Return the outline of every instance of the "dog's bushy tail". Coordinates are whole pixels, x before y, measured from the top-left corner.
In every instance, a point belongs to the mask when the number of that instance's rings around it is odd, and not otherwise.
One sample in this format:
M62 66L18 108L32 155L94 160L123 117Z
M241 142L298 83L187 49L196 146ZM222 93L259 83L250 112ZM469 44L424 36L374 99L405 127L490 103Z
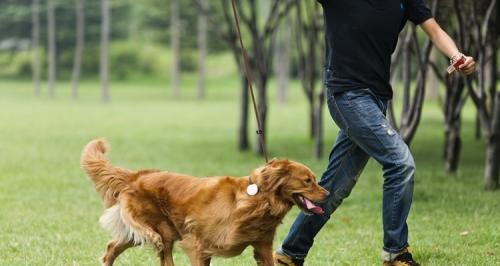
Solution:
M94 184L96 190L101 197L106 207L110 207L116 203L116 199L120 192L128 186L129 182L129 178L133 173L129 170L128 170L112 166L106 155L107 149L107 144L106 140L101 138L90 141L84 148L81 155L81 166Z

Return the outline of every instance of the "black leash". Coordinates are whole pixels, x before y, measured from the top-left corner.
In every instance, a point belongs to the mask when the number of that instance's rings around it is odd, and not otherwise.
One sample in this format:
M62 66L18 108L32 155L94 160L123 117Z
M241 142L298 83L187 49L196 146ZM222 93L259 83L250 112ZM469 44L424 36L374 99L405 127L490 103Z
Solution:
M266 164L268 161L268 157L264 141L264 133L262 127L260 116L257 107L253 89L253 82L252 75L248 61L247 51L246 50L243 43L241 34L239 16L236 6L236 0L232 0L232 5L233 13L236 25L237 33L239 39L245 72L245 74L250 92L256 118L258 130L256 132L259 137L259 142L265 158Z

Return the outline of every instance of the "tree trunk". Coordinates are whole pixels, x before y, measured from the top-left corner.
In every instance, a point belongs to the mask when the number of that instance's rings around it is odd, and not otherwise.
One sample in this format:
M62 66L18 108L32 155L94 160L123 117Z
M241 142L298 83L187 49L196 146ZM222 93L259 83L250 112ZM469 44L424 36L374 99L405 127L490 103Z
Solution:
M266 145L267 129L266 123L267 119L267 97L266 93L267 81L267 77L259 75L257 79L257 107L261 122L262 129L264 133L264 137L261 140L265 143L260 143L259 135L257 133L257 139L255 147L256 153L263 156ZM264 149L262 147L263 144Z
M497 54L498 56L497 41L490 41L490 46L488 50L491 52L490 61L485 70L485 76L489 82L489 93L492 98L495 94L497 89L498 75L498 63ZM476 123L476 140L480 140L482 135L479 112L477 112ZM500 5L498 5L497 12L497 25L500 24ZM500 102L490 101L490 109L492 110L495 108L495 104L499 104ZM494 40L497 35L495 32L491 38Z
M495 95L494 102L495 100L494 110L492 115L491 132L487 139L486 161L485 174L485 188L489 190L494 190L499 188L500 174L500 91L497 91Z
M305 61L305 71L306 83L309 88L309 94L307 97L309 101L310 107L310 138L314 139L316 128L315 130L316 124L315 114L316 98L316 82L318 77L317 72L317 62L316 58L317 48L317 43L316 39L318 34L317 31L311 31L306 35L307 51L308 49L307 56L308 57Z
M429 71L427 75L426 82L426 94L425 96L426 100L436 100L438 99L439 91L439 81L437 76L436 75L433 71ZM430 61L435 62L438 56L438 52L436 48L431 51L430 57Z
M40 37L40 0L33 0L32 5L32 50L33 54L32 61L32 75L34 90L34 96L40 96L40 76L41 72L40 55L39 45Z
M315 134L316 122L315 113L316 105L314 97L315 97L314 92L314 88L312 88L312 91L311 100L309 103L309 137L312 139L314 139Z
M74 62L72 76L72 99L74 100L78 99L78 88L80 79L82 55L84 47L84 37L85 31L84 27L85 23L84 18L84 0L75 0L76 4L75 13L76 11L76 45L74 58Z
M130 17L128 23L128 31L127 35L128 40L132 42L136 42L140 37L139 33L140 29L140 24L142 19L141 12L142 7L138 5L133 4L132 6L131 4Z
M490 95L494 96L497 90L498 80L498 55L497 41L500 43L500 39L496 41L490 41L490 50L491 52L488 76L489 80L489 89ZM498 4L496 21L497 27L497 31L500 31L497 26L500 26L500 4ZM493 100L490 104L492 111L494 108L494 104L498 104L500 102L493 102ZM498 38L498 34L494 34L496 35L493 35L492 39Z
M408 32L406 37L404 40L403 49L402 77L403 81L402 106L402 110L400 126L403 128L409 123L408 118L408 112L410 108L410 97L411 75L412 71L411 64L411 33ZM412 31L409 28L408 31Z
M475 140L481 140L482 131L481 129L481 125L480 116L478 111L476 111L475 128Z
M486 149L486 155L485 178L485 188L488 190L495 190L499 188L500 152L500 141L492 139L487 143L489 143Z
M315 127L314 138L313 153L316 159L321 159L323 156L323 115L324 95L324 88L318 96L317 102L314 114L315 120Z
M200 101L205 98L206 74L206 67L207 45L207 27L208 19L205 13L201 12L198 19L198 78L197 93L197 97ZM207 0L200 0L201 5L205 9L207 8L208 4Z
M429 58L432 47L432 43L429 39L425 43L424 48L420 48L420 47L415 26L412 27L412 40L414 48L415 56L417 59L418 65L418 69L414 92L411 100L411 104L406 106L408 109L403 109L402 119L400 125L400 132L403 139L409 146L412 140L415 135L419 125L421 117L425 95L425 83L428 70ZM410 89L405 87L405 98L409 99L410 95Z
M109 46L110 24L110 5L109 0L101 0L101 36L100 59L100 68L101 90L101 95L102 101L106 103L110 101L109 86L109 67L108 62L109 58L109 54L108 50Z
M248 104L249 96L248 87L248 83L245 76L241 76L241 89L240 122L238 133L238 149L241 151L248 150L249 146L248 135Z
M444 99L443 112L444 116L445 142L444 151L445 169L450 173L455 173L458 168L461 149L461 114L465 100L467 95L464 95L465 87L465 82L463 76L457 74L453 75L448 75L443 78L445 81L446 91Z
M55 8L53 0L48 0L47 5L47 29L48 55L48 93L50 98L54 98L55 96L56 67L56 49L55 26Z
M277 98L279 103L285 103L287 99L287 93L289 82L290 55L289 46L291 37L290 34L290 24L285 22L280 28L277 33L276 52L276 61L275 68L277 79Z
M447 172L451 173L455 173L457 171L458 167L461 149L461 135L460 137L461 122L459 118L458 120L451 124L450 127L445 130L445 163Z
M171 44L172 55L171 78L171 82L172 96L175 98L179 98L180 94L180 49L180 32L179 9L179 0L171 0L171 23L170 28L171 40L170 38Z
M393 100L389 100L388 103L387 114L386 116L391 126L396 129L399 129L399 127L397 123L396 115L395 113Z

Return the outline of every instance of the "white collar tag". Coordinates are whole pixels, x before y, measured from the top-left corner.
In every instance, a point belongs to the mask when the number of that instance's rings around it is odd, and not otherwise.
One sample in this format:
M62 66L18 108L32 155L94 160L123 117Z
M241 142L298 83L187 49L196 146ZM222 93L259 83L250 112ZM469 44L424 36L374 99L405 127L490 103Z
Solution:
M257 185L253 183L248 185L246 191L248 195L253 196L257 194L259 190Z

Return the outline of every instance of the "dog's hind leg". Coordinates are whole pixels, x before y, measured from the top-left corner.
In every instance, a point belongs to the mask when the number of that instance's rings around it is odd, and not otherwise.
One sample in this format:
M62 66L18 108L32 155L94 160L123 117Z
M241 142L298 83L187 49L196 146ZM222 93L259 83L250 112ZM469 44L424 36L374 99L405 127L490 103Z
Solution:
M272 252L272 242L268 243L269 242L260 242L262 243L257 243L253 245L254 249L254 257L256 261L258 266L272 266L274 265Z
M161 266L174 266L173 255L172 257L173 247L173 242L171 243L164 243L164 249L160 252L158 254L160 258L161 264Z
M176 241L179 237L179 236L171 222L167 219L166 219L156 227L162 238L164 247L163 250L158 253L161 261L161 266L173 266L174 264L172 253L175 239Z
M123 195L121 201L122 206L121 215L126 224L130 226L129 228L132 241L137 244L143 244L147 242L151 243L154 247L157 252L160 252L164 249L163 240L160 234L153 229L152 225L145 220L147 216L143 213L146 208L143 203L142 210L131 207L132 206L141 206L141 203L133 202L138 200L132 197L128 197L128 195Z
M102 266L112 266L115 260L122 252L131 247L135 246L135 245L132 240L126 243L121 243L115 240L110 240L107 245L105 254L101 257Z

